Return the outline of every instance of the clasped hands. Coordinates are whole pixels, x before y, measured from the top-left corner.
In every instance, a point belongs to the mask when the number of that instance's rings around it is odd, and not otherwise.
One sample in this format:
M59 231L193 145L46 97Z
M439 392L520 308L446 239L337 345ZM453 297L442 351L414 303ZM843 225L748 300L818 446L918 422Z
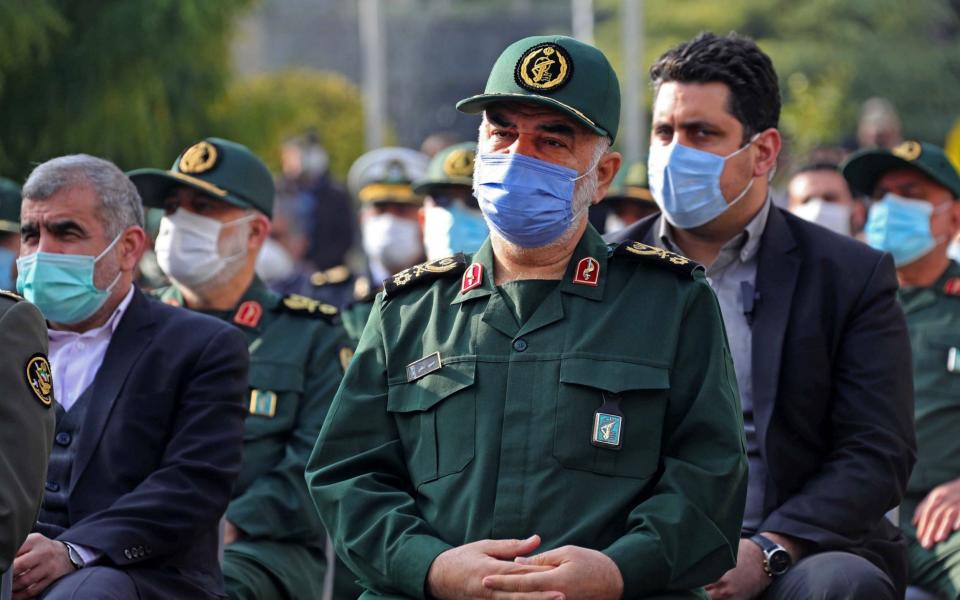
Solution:
M538 534L524 540L483 540L450 549L437 556L428 572L427 585L430 596L439 600L466 598L479 598L533 600L618 600L623 594L623 580L618 567L610 558L598 551L575 546L567 546L530 556L542 543Z

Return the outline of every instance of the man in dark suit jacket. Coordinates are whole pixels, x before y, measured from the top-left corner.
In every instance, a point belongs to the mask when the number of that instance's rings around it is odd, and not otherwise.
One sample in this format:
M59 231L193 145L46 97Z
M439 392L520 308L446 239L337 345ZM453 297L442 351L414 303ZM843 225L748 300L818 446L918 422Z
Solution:
M227 505L240 465L248 360L243 333L218 320L147 300L131 282L145 244L140 199L131 181L112 163L83 154L57 158L37 166L25 184L21 223L22 241L17 288L39 307L48 321L57 422L44 499L35 532L26 539L14 562L14 597L125 599L217 598L224 592L218 557L218 523Z
M903 314L896 300L897 280L890 256L797 218L773 206L767 190L781 144L777 124L781 104L772 62L752 41L734 34L724 37L704 34L667 52L650 70L657 93L654 104L649 167L651 190L664 215L648 218L608 237L608 241L636 240L688 255L707 266L707 275L721 305L740 388L750 469L749 488L737 566L706 589L713 598L902 598L905 582L905 548L902 536L883 514L899 504L915 458L909 344Z

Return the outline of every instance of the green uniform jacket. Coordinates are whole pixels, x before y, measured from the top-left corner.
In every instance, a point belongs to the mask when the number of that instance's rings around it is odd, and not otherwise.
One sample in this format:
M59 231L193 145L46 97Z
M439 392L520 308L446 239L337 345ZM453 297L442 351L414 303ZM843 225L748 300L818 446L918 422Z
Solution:
M475 272L446 259L404 271L380 294L307 467L307 482L340 556L374 594L424 598L426 574L435 556L452 547L482 539L542 537L541 551L569 544L601 550L615 561L623 574L626 598L694 588L716 580L735 563L745 497L747 467L738 394L718 304L700 268L679 256L638 244L609 249L590 226L573 254L568 272L521 327L492 279L493 259L489 239L476 255L464 260L482 264L482 285L461 294L461 273ZM591 445L595 413L611 392L622 396L622 449L614 450ZM408 381L408 365L438 352L442 367ZM574 272L586 257L595 258L596 285L573 283Z
M0 575L8 569L17 551L34 524L42 498L49 456L55 428L55 414L52 408L53 395L49 364L47 360L48 340L46 322L37 308L12 293L0 291Z
M321 598L325 570L324 549L326 536L304 482L304 467L353 349L337 321L335 308L301 296L281 297L268 289L256 278L234 309L229 311L203 311L234 324L246 333L251 357L249 411L245 423L243 464L225 517L246 535L230 549L241 551L267 566L284 583L291 598ZM155 292L165 302L182 305L184 298L174 286ZM344 572L337 575L352 583L354 575Z
M960 478L960 375L960 265L951 261L948 270L929 288L900 290L900 298L905 313L911 344L913 364L917 458L907 489L911 507L938 485ZM901 518L909 520L914 513L906 514L902 511Z
M372 297L366 300L360 300L352 303L343 309L341 313L343 326L354 345L358 344L365 325L373 308L375 297Z

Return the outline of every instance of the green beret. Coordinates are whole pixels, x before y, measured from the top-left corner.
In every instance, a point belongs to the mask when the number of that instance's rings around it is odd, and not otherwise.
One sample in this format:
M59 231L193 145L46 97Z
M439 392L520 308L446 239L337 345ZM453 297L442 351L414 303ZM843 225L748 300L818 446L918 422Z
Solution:
M878 180L886 173L894 169L909 168L919 170L952 192L954 198L960 198L960 176L941 148L925 142L905 141L892 149L878 148L858 151L849 158L842 167L842 173L852 188L865 195L872 195Z
M618 78L608 60L599 49L566 36L538 36L523 39L507 47L496 61L490 73L484 93L461 100L457 105L457 110L472 114L480 113L491 103L508 101L533 103L547 106L563 111L599 135L608 136L612 142L616 137L620 115L620 91Z
M223 139L211 137L191 145L179 155L169 171L147 168L130 171L128 175L138 189L145 206L160 208L174 186L186 186L211 197L239 207L256 209L268 216L272 216L275 191L272 175L264 163L245 146Z

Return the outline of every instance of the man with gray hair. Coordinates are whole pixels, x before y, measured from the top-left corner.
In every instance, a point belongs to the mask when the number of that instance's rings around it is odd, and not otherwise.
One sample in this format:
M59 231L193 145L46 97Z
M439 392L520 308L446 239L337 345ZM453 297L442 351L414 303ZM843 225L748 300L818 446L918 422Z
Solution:
M38 597L54 600L79 597L120 599L217 598L224 592L218 558L218 522L226 507L240 464L248 358L243 334L220 321L146 299L131 281L145 244L141 200L131 181L113 163L84 154L56 158L37 166L24 185L17 290L40 309L47 321L57 422L41 510L36 525L14 559L14 600Z

